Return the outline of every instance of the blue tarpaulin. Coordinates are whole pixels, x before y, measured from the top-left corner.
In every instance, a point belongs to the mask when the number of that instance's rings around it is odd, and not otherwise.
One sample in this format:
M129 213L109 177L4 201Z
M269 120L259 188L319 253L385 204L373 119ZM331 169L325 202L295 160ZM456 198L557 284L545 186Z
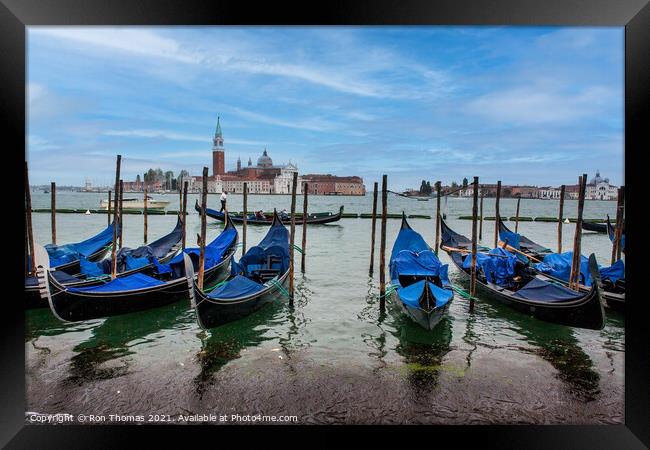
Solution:
M433 251L427 249L418 253L410 250L403 250L393 257L390 262L391 280L397 280L400 275L423 276L440 276L440 269L443 266Z
M500 240L508 243L506 244L516 249L520 249L520 241L521 235L517 233L510 231L500 230L499 234L500 236Z
M534 264L534 267L541 272L565 281L569 281L573 256L573 252L565 252L560 254L556 253L546 255L540 263ZM624 279L624 262L620 260L610 267L598 267L602 280L609 279L614 283L619 279ZM580 284L587 286L591 286L591 278L588 266L588 258L582 255L580 256Z
M86 292L111 292L126 291L156 286L164 284L164 282L140 273L136 273L131 275L116 278L102 285L76 288L68 288L68 292L77 292L81 293Z
M585 295L562 286L561 286L535 278L528 283L513 294L513 296L524 299L536 301L553 302L559 302L575 300L583 297Z
M204 268L208 269L219 264L222 260L224 254L237 238L237 230L234 228L227 228L221 232L218 236L205 247L205 259ZM186 248L185 250L174 257L167 266L174 272L177 277L184 276L184 261L183 254L185 253L189 255L194 267L195 272L198 271L198 266L200 255L200 248Z
M498 247L489 251L488 254L481 253L477 253L477 268L482 269L486 277L487 281L502 286L507 286L511 284L512 278L515 274L515 266L518 258L513 254L502 248ZM465 257L463 264L463 268L471 268L471 253Z
M238 262L232 261L231 275L251 275L252 270L261 269L267 269L266 265L269 256L274 257L280 261L271 265L270 269L277 269L281 275L289 268L290 261L289 248L289 234L287 228L280 223L271 227L262 241L256 246L250 248L242 258Z
M231 299L250 295L263 289L263 285L255 282L244 276L238 275L233 278L223 285L217 288L207 295L209 297L223 299Z
M406 287L402 287L398 288L398 294L403 303L414 308L420 308L419 301L426 283L427 283L435 299L435 306L438 308L443 306L450 301L453 296L453 290L440 288L430 281L421 280Z
M82 257L89 257L103 248L111 244L113 232L113 223L111 225L98 234L82 242L62 245L59 246L50 244L44 246L50 258L50 267L54 268L67 263L78 260ZM29 264L29 256L28 261Z

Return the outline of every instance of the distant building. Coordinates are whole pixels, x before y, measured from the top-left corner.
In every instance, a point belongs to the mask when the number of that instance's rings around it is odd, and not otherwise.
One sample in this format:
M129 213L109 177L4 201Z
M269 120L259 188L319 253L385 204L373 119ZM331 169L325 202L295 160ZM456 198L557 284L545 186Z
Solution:
M512 197L529 198L539 198L539 188L535 186L520 186L509 186Z
M363 196L366 192L362 177L354 176L337 176L329 174L325 175L317 174L308 174L303 176L304 181L308 182L308 193L315 195L356 195Z
M219 193L225 191L229 193L243 193L244 183L247 184L248 192L254 194L291 194L294 173L298 173L298 168L295 164L275 165L266 148L257 160L257 164L254 166L250 157L246 166L242 166L241 157L237 159L236 170L226 171L224 140L219 117L218 118L212 149L212 174L208 179L208 192ZM308 175L312 177L327 177L326 186L321 189L321 193L335 193L343 195L365 195L365 189L361 177L337 177L330 175ZM202 176L194 176L189 178L188 190L192 192L199 192L201 188ZM297 176L297 194L302 194L302 188L307 178Z
M601 177L598 170L595 177L586 185L585 198L589 200L616 200L618 196L618 187L609 184L609 179Z
M538 191L540 200L541 199L560 199L561 189L559 188L547 186L548 187L540 187Z

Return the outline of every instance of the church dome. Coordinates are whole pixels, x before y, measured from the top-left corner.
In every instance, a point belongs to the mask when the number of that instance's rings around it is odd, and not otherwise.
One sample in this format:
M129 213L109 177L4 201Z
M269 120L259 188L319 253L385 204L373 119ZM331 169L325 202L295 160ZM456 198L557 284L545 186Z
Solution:
M268 155L266 149L265 149L262 156L259 157L257 161L257 166L260 167L265 168L269 168L273 166L273 164L272 160Z
M598 184L602 182L608 182L608 179L603 179L601 176L599 171L597 169L596 176L591 180L590 184L594 185Z

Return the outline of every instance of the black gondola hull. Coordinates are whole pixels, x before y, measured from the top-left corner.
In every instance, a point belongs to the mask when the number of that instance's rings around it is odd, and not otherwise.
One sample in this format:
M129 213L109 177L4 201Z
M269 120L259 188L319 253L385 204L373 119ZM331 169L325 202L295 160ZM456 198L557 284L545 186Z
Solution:
M597 274L597 265L594 269L595 259L590 258L590 269L596 271L594 283L590 291L579 298L571 301L554 303L550 302L526 300L512 295L509 290L477 278L477 285L483 292L488 293L494 298L504 304L516 310L534 317L543 321L580 328L599 330L604 326L605 316L601 299L600 279ZM464 236L458 235L449 228L444 221L441 221L442 241L442 247L457 247L457 242L447 242L444 237L448 235L453 237L458 236L468 241ZM464 269L462 256L457 252L446 250L457 269L468 279L470 278L469 269Z
M63 321L74 322L113 316L135 312L166 305L187 298L189 291L187 280L183 277L177 279L158 286L119 293L91 293L71 292L54 280L49 270L47 274L50 292L50 298L49 305L56 316ZM230 262L236 250L232 249L226 258L217 265L205 271L205 283L210 286L227 278L230 270Z
M36 277L32 277L33 279L31 284L25 287L25 309L30 309L47 308L49 305L47 299L42 297L40 293ZM100 279L80 279L75 281L61 282L62 286L75 288L96 286L105 283ZM167 253L157 261L161 264L165 264L171 260L179 251L181 242L181 235L179 234L177 242L173 244ZM117 274L117 278L139 273L150 275L153 273L154 267L153 263L148 265L127 271L121 272ZM63 272L70 275L78 275L80 268L78 260L65 265L68 269L62 271L61 266L55 267L56 271ZM102 249L89 257L89 261L98 262L108 251L110 247ZM179 219L175 228L170 235L181 230L182 223ZM76 262L76 269L73 268Z
M320 214L313 217L307 217L307 225L325 224L336 222L340 220L342 216L344 208L345 207L341 206L338 214L324 215ZM224 221L225 215L226 214L206 208L206 216L207 216L220 221ZM247 219L247 225L264 225L268 226L272 224L272 220L265 220ZM229 214L231 221L237 223L243 223L243 217L237 215ZM201 207L197 201L195 204L195 210L201 214ZM290 224L290 219L282 221L282 219L279 220L285 225ZM296 219L296 225L302 225L302 219Z
M225 300L218 300L207 297L194 283L193 294L193 305L196 312L199 325L204 329L208 329L220 326L243 318L257 311L269 303L280 300L286 297L286 290L289 279L289 270L278 279L277 284L272 284L267 288L250 296L244 297L239 299ZM278 284L283 287L281 290Z

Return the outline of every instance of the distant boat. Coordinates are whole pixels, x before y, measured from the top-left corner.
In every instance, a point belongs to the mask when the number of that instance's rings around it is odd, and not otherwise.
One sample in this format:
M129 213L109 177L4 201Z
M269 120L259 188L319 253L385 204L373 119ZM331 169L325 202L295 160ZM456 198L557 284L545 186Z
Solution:
M139 199L135 198L123 198L123 205L124 209L144 209L144 200ZM170 201L158 200L153 200L151 197L147 196L147 209L164 209L169 205ZM108 200L102 199L100 202L100 209L108 210Z

